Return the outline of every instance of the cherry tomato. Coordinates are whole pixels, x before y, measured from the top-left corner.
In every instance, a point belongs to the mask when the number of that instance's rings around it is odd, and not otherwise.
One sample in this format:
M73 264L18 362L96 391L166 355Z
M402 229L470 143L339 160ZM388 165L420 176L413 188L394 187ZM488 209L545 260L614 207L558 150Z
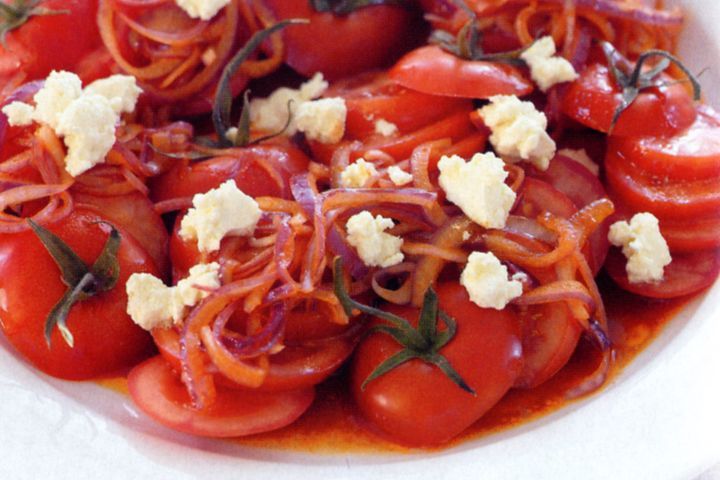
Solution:
M78 205L88 205L93 207L112 222L124 228L152 257L159 272L162 272L164 277L169 271L168 246L168 233L162 220L155 210L151 201L140 192L136 192L128 194L103 197L75 192L72 196Z
M298 148L264 144L251 147L234 149L221 156L189 164L180 164L166 173L152 180L151 185L152 196L155 201L159 201L193 196L198 193L204 193L219 186L228 179L234 179L238 187L245 193L251 196L276 196L286 198L290 195L289 179L292 175L306 171L309 160Z
M73 70L75 65L88 53L101 43L98 28L94 20L97 10L97 0L44 0L40 6L45 9L59 13L31 16L26 23L9 32L5 39L6 47L0 46L0 78L3 84L20 71L26 74L25 80L43 79L53 70ZM17 7L32 4L29 0L11 2Z
M720 271L720 251L715 249L685 253L672 253L672 262L664 268L664 279L655 283L630 283L625 269L627 260L618 248L612 248L605 265L606 270L613 280L623 289L646 297L657 298L674 298L695 293L713 284Z
M634 101L620 116L612 131L613 136L667 136L683 130L692 124L696 116L696 112L693 99L684 86L677 82L668 81L669 85L642 90ZM621 102L622 97L621 90L616 84L607 67L601 64L594 64L582 72L579 79L569 85L562 106L563 112L572 119L586 126L605 133L609 132L615 112Z
M391 337L383 333L373 333L360 343L353 358L351 378L352 391L362 414L395 441L412 445L434 445L449 441L477 420L499 400L513 384L522 367L522 352L518 319L511 310L482 309L471 303L464 288L455 282L439 284L437 288L440 308L457 321L457 332L454 338L440 351L470 387L476 391L475 396L461 389L438 368L417 359L410 360L368 383L364 391L360 386L378 365L400 350L401 346ZM387 310L416 324L419 311L408 307L389 306Z
M485 99L499 94L523 96L529 94L534 88L518 69L509 65L496 62L474 61L461 59L437 46L424 46L410 52L400 59L390 71L390 78L406 88L429 94L468 98Z
M128 376L128 384L131 396L141 410L155 420L171 429L195 435L209 437L234 437L250 435L279 429L292 423L303 414L312 403L315 393L312 387L294 391L266 393L253 391L229 390L219 387L216 403L206 410L200 411L194 410L190 405L190 399L185 387L178 376L161 356L157 356L135 367Z
M375 123L381 119L393 123L398 129L398 133L403 134L417 130L458 110L468 111L472 108L469 100L420 93L403 87L388 78L387 74L380 72L370 72L334 83L324 95L328 97L344 97L347 108L346 138L363 139L375 134Z
M287 48L286 62L296 71L308 77L318 72L322 72L326 78L333 80L371 69L386 66L416 43L419 35L424 31L418 13L405 7L379 5L360 8L350 14L342 16L327 12L320 13L315 11L308 1L263 0L264 4L271 10L278 19L301 18L309 19L310 24L293 26L284 30L282 34Z
M153 350L150 335L135 325L126 313L127 297L124 286L130 275L137 272L158 273L153 261L145 251L119 224L118 229L122 239L118 255L120 274L117 284L112 290L102 293L75 304L70 311L66 324L74 337L74 347L69 347L56 328L52 333L50 348L44 339L44 327L47 315L68 289L61 279L59 269L36 235L30 231L0 236L0 288L5 294L0 310L2 317L2 327L8 339L31 363L44 372L57 377L69 379L86 379L131 366L149 355ZM88 264L92 264L101 252L110 231L103 216L84 208L78 208L67 217L46 227L61 238Z

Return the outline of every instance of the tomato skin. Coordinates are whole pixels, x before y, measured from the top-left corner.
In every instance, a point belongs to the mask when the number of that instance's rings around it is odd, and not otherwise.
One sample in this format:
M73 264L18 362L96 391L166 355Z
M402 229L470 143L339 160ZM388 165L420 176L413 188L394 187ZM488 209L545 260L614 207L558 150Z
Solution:
M128 384L131 396L141 410L158 422L174 430L198 436L221 438L244 436L275 430L291 424L301 416L313 402L315 394L313 387L294 391L266 393L254 391L230 390L219 388L216 403L206 410L200 411L191 409L189 396L184 385L166 361L159 355L135 367L128 376Z
M390 78L407 88L428 94L468 98L485 99L499 94L523 96L532 92L533 86L515 67L495 62L473 61L461 59L437 46L424 46L410 52L400 59L390 71Z
M78 205L88 206L98 211L105 217L124 228L152 257L158 270L164 279L169 271L168 245L169 237L161 217L155 211L152 202L140 192L104 197L74 192L73 197Z
M263 0L264 4L274 13L278 20L293 18L309 18L310 24L293 26L286 29L282 33L287 49L286 62L299 73L309 77L321 71L327 79L334 80L364 71L386 66L416 43L423 31L421 19L417 12L402 7L380 5L364 7L344 16L338 16L328 12L319 13L314 10L308 1ZM322 47L318 49L318 42L322 42Z
M620 116L612 131L612 136L668 136L687 128L695 120L696 112L693 100L683 85L676 83L672 85L643 90L634 101ZM586 126L605 133L609 132L614 114L621 101L622 95L611 76L608 67L595 63L582 72L579 79L569 85L562 106L563 112L572 119Z
M364 139L375 134L375 122L382 119L392 123L397 127L400 134L415 131L455 112L463 110L468 111L472 109L470 100L424 94L401 86L388 78L385 72L370 72L334 83L324 95L328 97L344 97L347 108L346 137L354 139Z
M96 16L97 8L97 0L44 0L41 7L51 10L65 10L69 13L32 16L25 24L7 34L5 48L0 44L0 78L8 79L22 70L27 76L25 80L45 78L53 70L71 70L88 53L101 43L96 22L92 21Z
M168 172L152 180L151 185L152 198L157 201L187 197L206 192L219 186L228 179L234 179L239 189L252 197L265 196L276 196L288 199L290 194L289 180L292 175L306 171L309 160L306 155L295 147L264 144L251 147L236 149L224 156L220 156L190 164L179 164ZM265 161L267 166L279 175L277 179L261 165Z
M438 285L437 290L441 308L457 321L457 332L454 338L440 351L478 396L474 396L457 387L439 368L415 359L405 363L367 384L366 389L361 389L362 383L380 363L401 349L400 345L387 334L373 333L360 343L353 358L351 378L352 390L359 409L366 418L395 441L410 445L436 445L449 441L477 420L501 398L513 384L522 367L522 352L518 319L510 310L481 309L470 302L463 287L453 282ZM386 309L413 322L417 322L418 311L407 307L390 306Z
M61 280L58 267L32 231L0 236L0 288L7 296L0 309L3 330L9 341L37 368L53 376L68 379L87 379L128 367L147 357L153 350L151 336L134 324L125 311L127 302L125 284L131 273L144 272L158 275L157 269L149 256L123 228L117 227L122 237L118 257L120 265L120 275L115 288L74 305L69 314L67 324L74 337L74 348L68 347L57 329L52 332L50 349L46 344L44 336L45 319L55 304L63 295L67 288ZM66 241L86 263L92 264L103 249L110 227L96 222L107 220L93 211L77 208L69 217L45 227Z

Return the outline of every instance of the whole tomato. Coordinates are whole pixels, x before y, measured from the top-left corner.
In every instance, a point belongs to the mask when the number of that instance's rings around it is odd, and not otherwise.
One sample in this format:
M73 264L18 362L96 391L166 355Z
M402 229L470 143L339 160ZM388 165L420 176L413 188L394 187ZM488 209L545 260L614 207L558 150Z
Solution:
M456 320L457 328L454 337L439 351L474 393L462 388L437 366L417 358L412 359L369 381L368 378L377 367L402 350L402 346L391 336L380 332L371 333L356 349L351 368L351 388L360 411L374 425L394 440L409 445L436 445L449 441L471 425L496 404L513 385L523 365L520 326L517 316L509 309L499 310L481 308L471 303L464 288L454 281L437 285L437 296L440 309ZM420 311L411 307L389 306L388 312L406 319L413 325L417 325ZM383 320L375 319L376 326L383 324Z
M124 285L131 274L141 272L159 275L154 262L144 249L122 228L115 227L120 235L120 242L117 254L119 273L114 287L76 303L71 307L67 319L67 327L73 338L73 346L69 346L56 327L51 331L49 345L44 336L46 320L51 311L68 289L61 276L60 269L34 231L0 235L0 291L4 292L0 313L2 329L10 342L24 357L45 373L65 379L87 379L134 365L153 351L151 336L134 324L126 312L127 297ZM77 208L68 216L51 224L43 226L65 242L83 262L92 266L103 250L111 230L105 218L89 208Z

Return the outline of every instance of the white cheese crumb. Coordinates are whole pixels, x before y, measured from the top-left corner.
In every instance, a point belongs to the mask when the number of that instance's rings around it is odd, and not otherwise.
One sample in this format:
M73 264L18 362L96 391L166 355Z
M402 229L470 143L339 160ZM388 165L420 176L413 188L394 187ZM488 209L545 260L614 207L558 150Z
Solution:
M294 89L282 87L274 91L269 97L254 99L250 101L250 118L253 128L268 132L279 132L287 125L286 134L291 135L297 132L297 127L295 121L295 115L299 106L303 103L320 97L328 87L328 83L324 79L322 73L316 73L310 80L302 84L299 89ZM292 116L288 125L288 113Z
M511 300L522 295L522 283L514 278L509 280L506 266L500 263L497 257L492 253L472 252L468 258L468 262L461 275L460 282L466 289L472 302L483 308L493 308L499 310L504 309Z
M503 228L516 198L515 192L509 187L504 182L508 175L504 168L503 161L490 152L475 154L469 162L465 162L461 157L454 155L450 157L444 156L439 160L438 167L440 172L439 183L441 187L445 192L448 200L455 204L474 222L486 228Z
M94 82L83 90L80 78L73 73L62 71L52 71L45 81L44 85L34 96L35 107L19 102L14 102L2 110L8 110L13 118L8 121L27 126L33 120L48 125L58 136L62 137L68 149L65 169L73 176L78 176L103 161L115 142L115 127L120 121L120 113L133 111L141 91L133 76L116 75Z
M468 231L463 231L462 235L462 239L464 243L465 242L468 241L471 237L471 233Z
M298 130L305 133L305 136L310 140L314 140L326 144L335 144L341 140L345 132L347 109L344 98L324 98L312 101L300 103L297 108L295 118L295 123Z
M392 220L379 215L374 218L370 212L362 211L348 219L346 226L348 242L357 249L358 254L365 265L372 267L388 267L403 262L404 256L400 250L403 243L403 239L394 235L386 233L385 230L392 228L394 224Z
M207 253L219 250L221 240L227 235L248 236L253 233L262 213L256 201L238 188L234 180L228 180L219 187L203 194L198 194L193 197L193 206L181 221L180 235L185 241L197 240L198 249L202 252Z
M33 117L34 109L32 106L22 102L14 101L2 108L2 112L6 115L10 126L17 127L27 126L33 123Z
M579 163L588 169L592 173L596 176L600 175L599 174L599 165L592 160L584 149L560 149L557 153Z
M74 101L82 95L82 83L80 78L74 73L63 71L52 71L46 79L43 87L35 94L34 99L36 105L33 120L49 125L53 130L57 130L59 120L61 115L70 105Z
M204 289L216 289L220 287L220 278L219 274L220 266L216 261L209 264L199 264L192 267L189 271L188 277L178 282L176 288L178 297L184 306L192 307L208 296L210 292ZM195 287L202 287L203 289L199 289Z
M521 59L525 61L530 69L531 77L544 93L555 84L573 81L577 79L578 75L571 63L563 57L555 56L556 52L556 47L552 36L545 36L535 42L526 50L521 55Z
M340 181L341 186L345 188L363 188L371 177L378 175L375 165L360 157L357 161L349 165L341 172Z
M408 184L413 181L413 175L403 170L399 167L395 166L390 166L388 169L388 174L390 179L395 185L399 186L403 186Z
M375 133L383 136L388 137L394 135L398 132L398 128L395 124L388 121L384 119L378 119L374 125L375 129Z
M524 160L533 163L539 170L546 170L556 151L556 144L546 132L547 124L547 119L543 113L536 110L535 106L530 102L523 102L515 95L498 95L490 98L490 103L478 110L484 122L492 131L490 140L497 153L503 156L508 156L510 161Z
M615 246L622 247L622 251L628 260L626 269L630 283L649 283L662 281L664 274L664 267L670 264L672 260L668 246L659 229L659 221L653 214L645 212L636 214L631 218L630 223L623 221L616 222L610 228L608 236L609 241Z
M133 273L126 283L126 290L128 298L127 313L136 324L148 332L154 328L166 328L171 327L176 318L182 318L184 308L182 304L177 301L174 289L165 285L159 278L147 273Z
M62 113L55 129L58 135L63 136L68 150L65 160L65 169L73 176L77 176L88 170L97 164L103 162L105 157L112 147L116 140L115 133L115 126L118 118L109 101L103 96L91 94L86 94L73 101Z
M83 94L95 94L100 95L108 99L114 112L119 115L122 113L130 113L134 110L142 90L138 85L135 77L126 75L112 75L112 76L94 81L83 90Z
M149 331L156 327L165 328L182 322L186 307L191 307L197 304L210 293L203 289L215 289L220 287L219 271L220 265L214 262L209 264L198 264L190 269L188 277L182 280L174 287L168 287L159 279L151 274L143 273L134 273L128 280L126 284L126 292L128 297L127 312L135 323L144 329Z
M211 19L222 9L230 3L230 0L176 0L176 4L188 14L192 18L198 18L206 21Z

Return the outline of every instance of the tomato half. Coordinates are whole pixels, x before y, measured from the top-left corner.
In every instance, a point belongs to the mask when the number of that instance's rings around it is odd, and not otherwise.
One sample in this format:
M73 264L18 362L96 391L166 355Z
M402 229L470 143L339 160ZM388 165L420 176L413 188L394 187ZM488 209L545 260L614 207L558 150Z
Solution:
M58 267L32 231L0 235L0 286L4 300L0 306L1 325L8 339L18 351L39 369L53 376L69 379L86 379L131 366L149 355L153 350L151 336L132 322L126 311L127 297L124 286L130 275L137 272L158 273L153 261L141 246L118 224L122 239L118 255L120 270L118 282L113 289L75 304L70 311L67 324L74 337L74 348L67 345L56 328L52 333L50 348L46 343L44 336L45 319L68 288L61 279ZM109 227L101 222L109 221L93 211L78 208L67 217L46 227L61 238L88 264L92 264L101 252L109 233Z
M523 96L529 94L534 88L519 70L510 65L494 62L464 60L436 46L424 46L410 52L400 59L390 71L390 78L407 88L428 94L468 98L486 99L494 95L512 95Z
M379 364L402 349L392 337L382 333L373 333L360 343L353 358L351 378L352 390L360 411L372 423L395 441L411 445L434 445L449 441L477 420L501 398L513 384L522 366L522 351L518 318L511 310L482 309L471 303L464 288L457 283L440 283L437 288L440 308L457 321L457 334L440 352L475 392L475 396L461 389L436 367L416 359L411 360L368 383L364 391L360 386ZM390 306L386 310L401 316L416 324L419 311L408 307Z
M424 31L419 12L401 6L379 5L364 7L344 16L316 12L308 1L262 0L278 19L301 18L309 19L310 23L285 29L282 34L287 48L286 62L296 71L306 76L321 72L329 79L337 79L367 70L385 66L414 45Z
M312 403L315 393L312 387L296 391L265 393L253 391L231 390L219 388L216 403L206 410L200 411L194 410L190 404L190 399L185 387L178 376L161 356L157 356L135 367L128 376L128 386L133 400L143 412L160 423L174 430L205 437L234 437L250 435L279 429L292 423L303 414Z
M613 136L669 136L684 129L692 124L696 116L695 103L683 84L668 79L668 85L643 90L634 101L620 116L612 131ZM584 125L605 133L609 132L615 112L622 100L622 95L608 68L601 64L594 64L582 72L579 79L569 85L563 101L562 110L567 116Z

